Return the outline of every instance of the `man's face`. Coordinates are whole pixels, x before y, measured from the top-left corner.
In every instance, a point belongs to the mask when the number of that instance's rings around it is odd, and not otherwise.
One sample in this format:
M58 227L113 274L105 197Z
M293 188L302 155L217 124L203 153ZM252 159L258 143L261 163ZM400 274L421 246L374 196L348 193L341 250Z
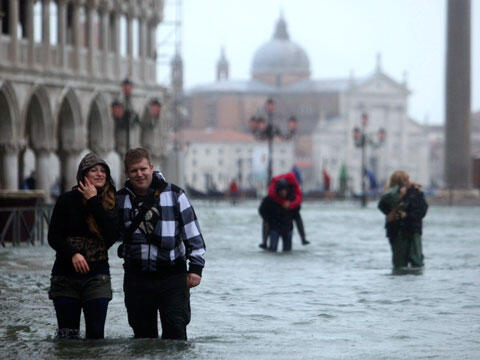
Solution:
M130 165L126 172L126 174L130 181L133 187L135 192L142 195L147 193L148 189L151 185L153 174L153 166L145 157L141 161Z
M278 195L282 198L286 198L288 194L288 190L284 188L282 189L278 192Z

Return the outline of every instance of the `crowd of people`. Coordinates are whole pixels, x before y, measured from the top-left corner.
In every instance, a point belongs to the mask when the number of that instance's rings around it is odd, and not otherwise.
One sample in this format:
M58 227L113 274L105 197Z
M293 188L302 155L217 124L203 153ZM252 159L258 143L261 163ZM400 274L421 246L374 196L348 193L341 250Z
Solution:
M52 268L49 295L55 309L58 325L57 338L79 338L81 311L85 317L86 339L103 339L108 305L112 295L108 250L118 241L118 256L123 259L124 275L123 285L127 318L135 338L157 338L159 334L157 317L159 313L163 338L187 340L186 328L190 320L190 289L200 284L204 265L205 244L195 212L184 190L172 183L168 183L160 172L154 170L148 150L137 148L128 151L123 160L127 179L122 189L116 191L108 163L93 153L87 154L80 162L77 174L77 185L58 197L52 214L47 240L56 253L56 258ZM426 214L428 206L420 186L410 180L407 172L397 171L392 174L387 188L377 206L385 215L386 234L391 246L393 267L395 271L423 268L422 235L422 220ZM308 244L300 211L303 199L300 173L293 171L273 178L268 187L268 195L262 200L258 210L263 222L261 248L275 253L281 238L283 252L292 251L292 237L295 223L303 246ZM232 182L230 189L233 201L237 200L238 186Z

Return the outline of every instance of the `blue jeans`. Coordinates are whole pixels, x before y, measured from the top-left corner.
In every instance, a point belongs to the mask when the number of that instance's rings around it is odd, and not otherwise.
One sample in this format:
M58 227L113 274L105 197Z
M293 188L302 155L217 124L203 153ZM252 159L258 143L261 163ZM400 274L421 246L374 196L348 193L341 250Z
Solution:
M282 250L285 251L291 251L292 247L292 236L293 232L292 230L284 233L281 233L275 230L270 230L269 234L270 238L270 243L269 250L275 252L277 251L278 243L280 237L282 237L283 246Z

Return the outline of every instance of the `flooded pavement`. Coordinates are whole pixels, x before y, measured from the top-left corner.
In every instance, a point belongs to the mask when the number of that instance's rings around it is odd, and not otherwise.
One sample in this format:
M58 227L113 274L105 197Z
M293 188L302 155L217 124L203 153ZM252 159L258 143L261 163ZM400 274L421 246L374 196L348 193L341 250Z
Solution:
M245 202L233 207L228 203L193 201L207 245L207 263L201 285L192 291L192 321L188 328L189 341L134 340L128 325L123 301L121 260L116 257L116 245L110 252L114 297L109 307L105 333L106 339L102 341L57 341L53 339L56 327L54 309L47 295L54 252L47 245L41 246L0 249L0 359L127 359L447 359L478 359L480 355L480 243L479 208L432 207L425 221L423 242L426 266L422 275L392 275L389 246L383 230L383 217L373 203L365 210L359 209L357 204L339 203L307 203L301 208L310 245L302 247L298 235L294 235L292 252L271 254L259 249L261 226L257 211L258 202Z

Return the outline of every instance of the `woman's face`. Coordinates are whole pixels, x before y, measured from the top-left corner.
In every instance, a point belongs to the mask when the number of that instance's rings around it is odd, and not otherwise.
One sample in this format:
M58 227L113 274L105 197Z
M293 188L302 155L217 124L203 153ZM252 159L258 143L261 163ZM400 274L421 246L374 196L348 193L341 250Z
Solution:
M97 188L102 188L105 184L107 176L107 173L105 168L101 165L96 165L91 168L87 171L86 178Z

